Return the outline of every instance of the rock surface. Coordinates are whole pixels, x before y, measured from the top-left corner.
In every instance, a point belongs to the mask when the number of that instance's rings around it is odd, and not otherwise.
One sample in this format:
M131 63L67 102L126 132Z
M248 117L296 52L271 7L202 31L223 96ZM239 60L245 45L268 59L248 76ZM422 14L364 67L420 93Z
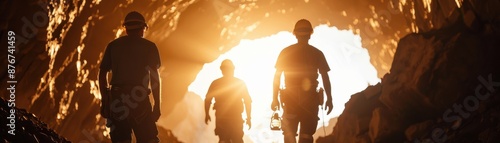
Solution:
M23 109L13 108L9 107L8 102L0 98L0 119L1 117L0 124L3 126L0 129L0 135L1 137L0 142L11 142L15 143L18 142L41 143L69 143L69 141L65 138L59 135L51 129L45 123L41 121L34 115L30 113ZM15 126L13 126L14 130L14 135L9 134L10 127L3 127L10 123L12 119L11 119L7 118L14 115L15 117L13 121L15 122ZM11 110L15 110L15 113L11 115ZM10 119L6 121L5 119Z
M472 142L495 143L500 141L500 71L499 63L500 59L500 15L495 10L483 11L493 5L500 6L499 2L481 1L470 1L470 3L464 2L461 8L457 10L467 13L475 13L476 19L471 19L464 15L457 18L454 22L443 24L444 26L434 30L407 35L399 41L390 72L383 77L380 83L352 96L343 112L340 116L332 134L317 140L318 143L346 143L350 142L373 143L402 142L450 142Z
M238 1L231 3L224 0L163 0L135 1L106 1L84 0L78 1L36 0L12 1L0 1L0 43L6 43L5 33L10 30L17 32L16 74L17 86L17 106L34 114L61 135L74 142L103 138L101 134L105 131L103 118L98 115L100 96L96 86L98 67L104 48L108 42L120 35L120 24L127 11L138 10L144 13L150 27L146 37L157 43L162 54L165 67L162 71L162 78L165 84L164 91L162 115L170 117L174 106L184 98L188 85L192 82L203 65L218 56L218 50L227 51L242 38L252 39L270 35L283 30L290 30L297 19L304 18L310 19L314 25L325 24L343 29L349 29L362 37L364 46L370 51L371 61L377 69L380 77L389 71L393 58L402 62L396 63L385 81L373 91L360 93L367 99L357 98L357 102L371 104L347 104L351 107L362 112L355 115L342 115L353 120L360 118L365 119L357 121L351 132L361 133L359 141L371 140L370 136L386 136L398 128L385 128L389 130L368 130L393 120L383 117L389 115L405 117L399 113L408 110L418 113L441 114L451 103L461 99L464 90L471 92L475 89L466 89L478 84L477 76L481 75L486 77L488 72L498 67L490 62L499 60L487 54L498 53L495 49L484 47L499 39L490 40L498 29L498 0L477 0L463 1L459 4L463 8L457 9L456 0L433 0L429 1L413 0L400 1L394 0L375 1L371 0L344 1L340 0L314 0L296 1L282 0ZM410 123L411 129L399 134L413 138L429 123L434 123L435 118L427 122L426 117L422 117L417 125ZM398 44L406 50L398 50L399 57L395 57L396 46L401 37L412 32L422 33L405 38L406 44ZM5 65L0 72L0 87L5 87L7 76ZM450 29L458 20L463 21L459 30ZM450 50L454 41L462 42L455 45L468 48ZM479 72L466 77L451 76L471 74L463 67ZM421 48L408 46L412 43L442 48L425 47ZM2 66L7 63L6 54L0 54ZM1 96L7 100L8 90L1 90ZM399 94L408 94L408 98L400 99ZM419 70L418 74L398 75L400 73L413 73ZM439 86L444 90L436 90L429 88ZM460 83L464 81L470 81L471 86ZM220 18L229 14L229 21ZM480 135L487 136L494 131L489 131ZM409 64L413 68L401 68ZM480 49L469 48L478 45ZM473 58L467 55L476 53ZM404 61L407 57L412 61ZM377 120L371 120L373 115ZM482 68L491 65L488 69Z
M298 19L307 18L312 21L313 25L325 24L343 29L350 29L363 38L363 46L370 50L372 62L380 73L386 73L389 69L395 47L394 41L412 30L407 27L414 21L394 8L399 4L386 1L358 0L354 1L330 0L301 1L279 0L238 1L216 0L174 0L106 1L87 0L75 1L45 0L30 0L20 1L9 0L0 2L0 43L7 43L5 35L9 30L17 33L16 74L17 85L16 100L17 107L23 108L32 113L61 135L72 141L81 141L99 139L105 130L103 118L98 115L100 98L97 83L98 67L106 44L124 33L121 23L125 14L133 10L140 11L145 16L149 25L146 37L158 45L164 67L161 71L164 84L163 91L162 122L167 116L178 117L183 116L171 114L173 109L184 97L188 91L188 87L194 80L204 64L212 61L220 54L228 51L242 39L253 39L271 35L281 31L291 31L293 25ZM6 66L0 66L0 87L5 87L8 80ZM0 64L7 65L7 54L0 54ZM7 99L8 91L0 90L2 98ZM176 120L198 120L182 118ZM167 124L180 124L173 121ZM405 6L412 5L409 1Z
M14 109L15 111L15 124L14 131L15 135L11 135L8 131L12 128L4 127L0 128L0 135L2 138L0 142L10 143L9 142L15 143L19 142L34 143L70 143L70 141L56 133L56 132L48 127L48 125L39 119L33 114L28 112L24 109L14 108L8 107L9 103L1 98L0 99L0 118L9 120L0 120L0 124L4 126L10 122L9 116L11 116L11 110ZM170 130L166 129L162 127L158 127L159 132L158 136L162 142L173 143L181 143ZM83 140L81 141L96 142L110 142L110 140L105 138L101 135L100 138L93 138L90 132L83 131L82 133L88 137L87 140Z

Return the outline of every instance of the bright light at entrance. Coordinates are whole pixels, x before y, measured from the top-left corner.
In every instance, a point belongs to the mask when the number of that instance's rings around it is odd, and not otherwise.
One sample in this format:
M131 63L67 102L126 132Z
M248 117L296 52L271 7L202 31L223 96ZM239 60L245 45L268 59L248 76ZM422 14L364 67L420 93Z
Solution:
M253 126L251 130L245 129L246 140L256 142L282 142L281 132L274 132L269 129L269 120L272 112L270 106L272 95L272 85L274 73L274 65L279 54L282 49L297 42L295 38L290 32L280 32L271 36L253 40L242 40L239 45L223 55L213 62L205 65L194 82L190 85L189 90L199 95L204 99L206 93L211 82L216 79L222 76L219 67L223 59L231 59L234 63L236 67L235 72L235 76L245 81L248 87L251 96L253 100L253 111L252 115ZM319 111L319 117L325 117L319 121L318 128L322 126L323 122L327 123L332 118L340 115L344 108L344 104L348 101L351 95L363 90L369 85L373 85L380 81L378 77L375 69L371 64L369 55L367 49L361 47L361 40L359 36L355 35L350 31L345 30L341 31L334 27L330 27L323 25L315 28L314 33L311 38L310 44L321 50L324 54L332 70L329 73L331 79L334 108L331 115L320 115L324 113ZM323 134L323 132L317 132L317 134Z

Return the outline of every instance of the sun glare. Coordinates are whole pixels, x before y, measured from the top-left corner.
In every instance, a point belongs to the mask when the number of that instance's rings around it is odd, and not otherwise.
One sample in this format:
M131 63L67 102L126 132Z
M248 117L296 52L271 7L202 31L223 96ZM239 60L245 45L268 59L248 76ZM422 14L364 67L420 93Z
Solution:
M222 55L214 62L206 64L200 72L194 82L190 85L189 90L199 95L204 99L209 86L212 81L222 76L219 67L222 60L229 59L233 61L235 65L235 76L245 81L253 101L252 105L253 114L252 112L253 125L252 129L245 131L246 139L255 142L281 142L282 139L281 132L274 132L269 129L269 120L272 113L270 106L272 95L272 85L274 73L274 65L279 54L282 49L297 42L292 33L288 32L280 32L270 36L252 40L242 40L238 45L228 52ZM332 114L326 116L326 112L319 112L320 122L327 122L332 118L339 116L344 109L344 105L349 99L351 95L364 89L369 85L373 85L380 81L378 77L375 69L371 64L369 55L367 49L361 47L361 40L358 35L354 35L352 31L342 30L324 25L320 25L314 29L314 33L311 38L310 44L323 51L331 69L329 73L331 79L334 108ZM318 128L324 123L320 123Z

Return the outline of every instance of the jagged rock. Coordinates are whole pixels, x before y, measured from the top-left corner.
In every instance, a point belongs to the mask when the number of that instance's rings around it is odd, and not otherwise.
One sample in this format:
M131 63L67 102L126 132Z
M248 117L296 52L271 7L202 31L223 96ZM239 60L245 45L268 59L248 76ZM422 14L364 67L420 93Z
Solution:
M399 41L390 72L384 76L379 85L381 89L373 94L369 94L373 99L360 98L359 95L367 95L367 92L373 92L374 87L370 87L363 91L352 96L341 115L331 135L317 140L318 143L373 142L444 142L448 143L461 142L478 142L495 143L500 140L498 134L500 130L499 119L500 109L500 68L497 63L500 59L500 30L498 10L494 10L484 3L495 5L499 2L468 1L458 10L466 12L451 23L442 24L436 29L407 35ZM358 124L367 118L371 119L369 124ZM353 109L363 109L361 113ZM473 17L468 16L467 12L471 12ZM368 130L369 140L365 139ZM367 106L368 103L377 106Z
M0 136L2 139L0 142L8 143L11 142L15 143L19 142L34 143L70 143L67 139L57 134L54 130L50 129L47 125L32 114L23 109L13 108L16 110L15 117L16 115L15 121L16 119L15 135L8 134L8 130L11 128L0 128ZM174 135L171 130L166 129L162 127L158 127L159 134L158 136L162 142L171 143L181 143ZM0 98L0 118L3 118L0 122L3 126L7 125L8 120L3 120L10 116L10 111L12 108L8 106L8 102ZM110 142L109 138L101 138L100 141L94 140L92 141L99 142Z
M369 86L365 91L352 95L351 99L346 103L345 108L341 116L339 117L338 122L349 122L349 124L337 124L334 128L333 134L337 135L336 138L332 137L333 136L320 137L317 142L332 142L335 138L339 142L365 142L367 143L371 141L369 134L369 125L371 121L372 113L372 109L381 105L381 101L377 101L381 91L381 84L378 84L374 86ZM346 129L341 131L335 129L340 128ZM348 138L356 135L357 138Z
M188 8L192 3L200 1L167 0L133 1L129 2L111 1L88 1L72 2L49 0L49 6L40 7L37 0L26 1L1 1L0 36L8 30L16 31L23 37L24 18L32 18L39 12L61 20L61 23L46 24L37 28L38 32L17 43L26 42L18 47L18 62L16 66L18 85L18 107L23 107L36 114L57 131L72 140L78 141L87 138L79 132L69 132L74 131L90 130L102 133L103 129L94 127L103 120L94 118L98 112L98 98L90 94L96 90L95 83L100 54L107 43L116 37L116 31L124 14L132 10L142 10L151 23L149 31L153 41L164 41L158 43L159 47L168 47L177 50L165 51L171 55L179 55L177 49L187 49L171 45L165 39L175 31L182 35L183 30L198 29L204 30L194 34L188 34L187 38L198 37L193 43L200 43L199 38L209 37L208 43L233 43L241 38L248 26L258 25L251 39L267 35L282 30L288 30L287 25L304 16L315 16L313 23L329 23L342 29L351 29L363 38L363 46L369 49L372 63L377 67L380 77L391 69L374 92L369 88L347 104L346 110L339 120L339 126L334 133L337 137L326 137L346 142L371 142L368 131L373 110L380 107L408 122L402 125L411 126L430 119L434 120L455 103L463 104L465 96L474 95L474 86L478 84L477 75L493 75L494 81L498 79L498 41L500 2L496 0L462 0L461 8L456 7L456 0L432 0L428 12L421 0L397 1L393 0L379 1L362 0L350 1L332 0L310 1L298 1L278 0L270 2L263 0L253 3L256 8L246 7L240 11L235 11L233 21L219 25L206 26L202 23L212 24L218 20L208 17L199 18L197 13L210 14L207 9L211 4ZM169 65L166 70L169 74L164 83L176 83L168 85L167 106L173 106L181 99L203 63L189 58L170 58L165 65ZM482 103L478 110L480 115L489 114L493 116L481 117L481 123L492 124L499 119L491 111L495 104L486 106ZM236 33L218 38L219 26L237 25L237 30L229 28L227 33ZM192 25L173 29L186 15L194 17ZM394 53L394 43L407 33L422 32L402 38L394 58L394 65L390 67ZM66 117L61 120L54 118L61 111L62 103L69 107ZM326 7L327 11L316 10L312 11L305 7L311 7L312 3ZM55 45L46 45L48 40L58 43L59 50L47 51ZM0 70L1 84L5 84L7 70ZM484 137L499 131L491 129L481 132ZM7 63L5 53L0 58L3 64ZM76 69L77 62L83 62L82 69ZM68 98L66 91L71 92L74 98ZM55 37L47 40L48 32ZM85 77L76 73L89 73ZM218 49L201 45L202 48ZM78 102L80 110L74 109ZM48 26L55 29L47 32ZM188 56L198 58L199 54ZM493 93L489 99L496 99ZM353 126L343 124L350 123L352 119ZM194 14L180 14L184 12L190 12ZM444 125L453 124L440 121ZM261 17L269 13L270 17ZM280 13L287 8L287 13ZM317 15L309 15L317 11ZM37 94L41 98L33 98ZM69 57L79 57L70 59L65 59ZM457 130L456 136L461 136ZM25 10L19 12L20 7ZM3 89L2 93L9 92ZM456 132L446 132L452 134Z
M400 140L401 134L404 127L404 121L402 121L400 117L389 110L389 109L381 107L377 107L372 113L373 113L370 121L369 128L369 135L372 143L373 142L396 142Z
M158 133L158 138L159 138L161 142L170 143L183 143L179 141L172 132L171 130L166 129L162 127L158 127L159 135Z
M411 139L416 138L416 137L424 135L426 132L426 131L430 130L430 127L436 123L432 120L426 120L428 121L421 122L410 126L406 129L405 133L406 139L410 140Z
M23 109L13 108L8 106L8 102L1 98L0 99L0 119L1 117L0 123L2 126L6 126L12 120L7 118L11 115L11 110L15 110L15 125L14 130L15 135L8 134L8 131L12 129L9 127L4 127L0 128L0 135L2 139L1 142L14 142L12 143L18 142L41 143L70 143L64 137L60 136L51 129L44 123L32 114L27 112Z

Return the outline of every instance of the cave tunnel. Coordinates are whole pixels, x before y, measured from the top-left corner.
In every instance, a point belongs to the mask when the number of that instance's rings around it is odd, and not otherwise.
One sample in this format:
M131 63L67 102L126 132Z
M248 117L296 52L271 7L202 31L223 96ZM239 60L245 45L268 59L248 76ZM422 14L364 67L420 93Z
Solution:
M234 60L236 65L236 75L247 82L255 104L254 114L259 117L251 130L245 130L245 142L281 142L281 132L268 131L269 118L272 111L267 109L271 96L273 65L281 49L295 42L292 32L294 23L300 19L309 19L315 29L310 42L324 52L332 69L331 74L335 106L334 114L321 118L315 136L316 142L412 142L416 141L453 142L500 142L499 106L493 103L499 103L498 89L500 78L499 65L500 2L496 0L356 0L352 1L326 0L179 0L116 1L84 0L79 1L35 0L18 1L6 0L1 2L0 27L3 47L10 45L8 38L15 32L15 51L9 57L10 50L3 48L7 53L0 55L3 65L1 87L5 89L15 85L15 106L32 123L53 130L64 140L75 142L109 142L109 129L99 113L101 97L97 80L99 68L107 43L126 34L121 22L129 11L138 11L145 16L148 28L144 37L158 46L162 64L160 70L162 82L162 115L158 123L160 140L168 142L216 142L217 138L213 133L213 124L205 125L203 121L203 100L210 81L220 76L218 66L223 59L229 58ZM35 132L43 131L26 127L18 133L33 138L40 138ZM9 135L7 129L0 135L9 143L24 138ZM2 100L13 99L11 90L2 90ZM464 107L467 113L457 112L456 106ZM10 107L2 106L2 111L7 115ZM250 74L267 78L259 80ZM22 122L17 127L27 126ZM54 138L47 140L56 142Z

